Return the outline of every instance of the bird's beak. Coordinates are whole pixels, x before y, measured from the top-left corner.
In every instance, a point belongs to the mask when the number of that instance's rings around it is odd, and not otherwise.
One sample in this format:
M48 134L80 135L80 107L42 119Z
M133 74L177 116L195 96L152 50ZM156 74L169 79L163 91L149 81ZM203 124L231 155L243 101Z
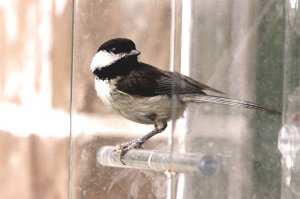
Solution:
M126 55L131 56L137 56L141 53L140 52L136 50L132 50Z

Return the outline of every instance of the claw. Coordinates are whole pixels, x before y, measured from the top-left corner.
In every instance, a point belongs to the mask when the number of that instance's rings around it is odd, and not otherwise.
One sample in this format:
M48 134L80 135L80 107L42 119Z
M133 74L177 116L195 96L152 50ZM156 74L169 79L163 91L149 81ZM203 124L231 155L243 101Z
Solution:
M130 150L132 149L136 149L143 148L142 145L143 143L140 138L136 139L126 142L125 143L117 144L114 150L114 151L117 156L117 154L119 155L119 159L122 164L125 165L126 165L123 160L123 156Z
M119 159L122 164L125 165L124 160L123 162L123 157L129 150L133 149L137 149L141 148L144 149L142 146L146 141L155 135L164 131L167 126L167 122L165 121L156 121L154 130L150 132L144 136L143 137L132 140L131 141L116 145L115 149L114 151L117 156L117 154L119 155Z

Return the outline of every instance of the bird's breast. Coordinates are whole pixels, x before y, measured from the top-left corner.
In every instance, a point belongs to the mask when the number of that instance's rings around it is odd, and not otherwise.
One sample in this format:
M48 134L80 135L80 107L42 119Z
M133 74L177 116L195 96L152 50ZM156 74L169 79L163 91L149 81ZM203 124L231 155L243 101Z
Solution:
M109 100L111 96L111 90L112 90L114 85L109 82L112 80L105 80L97 79L96 77L95 82L95 89L97 93L97 95L105 105L110 105L110 100Z

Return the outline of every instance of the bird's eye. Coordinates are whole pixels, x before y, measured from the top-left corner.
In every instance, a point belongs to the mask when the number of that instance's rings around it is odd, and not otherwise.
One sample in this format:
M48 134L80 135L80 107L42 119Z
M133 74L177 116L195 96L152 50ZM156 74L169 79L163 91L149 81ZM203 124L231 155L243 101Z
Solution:
M110 50L114 53L117 53L117 49L116 48L112 48L112 50Z

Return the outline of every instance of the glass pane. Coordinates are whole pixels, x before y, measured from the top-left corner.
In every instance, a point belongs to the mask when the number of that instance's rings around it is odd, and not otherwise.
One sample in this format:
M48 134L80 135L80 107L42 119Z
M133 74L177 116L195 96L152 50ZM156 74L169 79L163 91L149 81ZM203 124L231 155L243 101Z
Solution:
M224 92L227 97L253 102L262 106L281 110L282 96L282 85L284 30L284 6L281 1L264 2L254 1L219 1L189 1L183 3L183 18L190 19L189 31L181 30L189 39L188 43L182 43L182 48L187 45L188 53L182 52L182 57L189 57L181 66L191 66L187 69L182 69L190 76ZM200 196L204 198L280 198L280 156L277 146L277 134L281 125L281 116L268 114L263 112L229 106L224 106L206 103L201 105L193 104L188 106L186 121L186 136L180 149L187 152L213 154L219 159L218 171L210 177L193 175L182 178L184 182L183 192L184 198L196 198Z
M140 59L146 62L168 69L170 37L170 1L141 1L137 0L133 1L84 1L76 0L75 17L75 23L73 80L73 118L72 123L73 143L72 194L74 198L166 198L166 178L164 174L146 170L122 169L106 167L102 166L96 162L97 154L98 149L102 146L109 145L114 146L119 143L127 141L145 134L153 129L153 125L144 125L135 123L127 120L107 108L97 97L94 84L94 76L90 69L90 65L93 57L101 44L110 39L118 37L124 37L132 39L141 53ZM154 142L147 143L144 147L151 148L164 146L167 142L165 134L157 137Z
M287 161L292 158L296 165L297 155L291 156L291 150L284 148L285 143L295 146L297 139L288 133L299 132L299 126L291 127L289 118L293 116L297 120L299 110L293 112L293 107L298 107L299 67L299 44L298 1L236 1L232 0L222 1L217 0L203 1L190 0L156 1L142 0L88 1L76 0L75 4L74 21L74 50L72 110L72 177L71 187L72 198L256 198L286 198L289 193L298 196L296 171L287 166ZM179 72L218 90L225 94L207 91L213 97L203 98L203 93L192 96L178 95L178 88L184 87L181 83L175 84L179 76L172 75L172 107L170 119L174 119L178 103L173 96L178 97L182 103L191 101L199 103L188 103L182 118L170 121L165 131L153 137L143 145L145 149L132 150L124 156L126 165L122 165L113 150L115 145L140 137L153 130L153 125L145 125L130 121L112 111L100 101L95 90L94 75L90 68L93 59L100 45L109 40L120 37L132 39L140 53L139 60L165 70L173 70ZM228 98L216 98L215 95L251 102L267 108L282 111L283 115L269 114L263 111L223 105L233 104L238 101L226 101ZM287 133L281 128L283 120ZM144 89L144 85L135 85ZM294 104L289 105L291 98Z
M300 106L299 102L300 98L299 91L300 70L299 65L299 49L300 19L299 0L285 0L286 14L284 53L284 88L283 92L284 96L284 111L283 118L284 126L281 128L278 139L278 146L282 156L281 162L282 164L282 181L281 198L300 198L299 185L299 131L300 127L299 120Z

